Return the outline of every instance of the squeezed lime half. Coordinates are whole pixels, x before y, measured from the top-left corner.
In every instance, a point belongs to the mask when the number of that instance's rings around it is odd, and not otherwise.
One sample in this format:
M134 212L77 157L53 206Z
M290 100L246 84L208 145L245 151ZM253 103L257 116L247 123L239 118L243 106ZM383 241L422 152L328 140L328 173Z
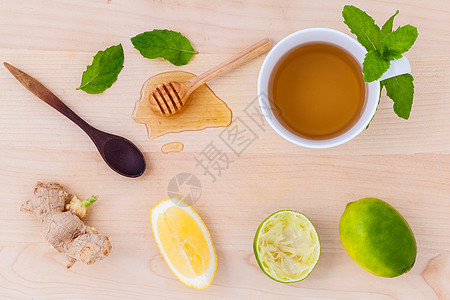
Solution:
M288 283L300 281L306 278L312 271L316 265L319 259L321 249L319 237L311 221L304 215L298 212L290 210L281 210L271 215L261 223L256 232L253 243L254 253L257 261L262 271L272 279L284 283Z

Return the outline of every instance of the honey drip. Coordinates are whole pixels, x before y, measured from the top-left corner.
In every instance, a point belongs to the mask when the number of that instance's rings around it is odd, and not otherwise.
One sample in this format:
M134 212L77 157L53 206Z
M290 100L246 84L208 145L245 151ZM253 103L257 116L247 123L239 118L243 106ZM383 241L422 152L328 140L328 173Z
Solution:
M180 82L186 81L194 77L194 74L182 71L172 71L163 73L150 77L143 85L140 99L136 102L133 114L133 119L138 123L146 125L148 134L150 138L155 138L168 133L176 133L186 131L194 131L214 127L226 127L231 123L232 117L232 112L228 107L225 102L218 98L210 88L205 84L201 86L191 94L188 101L181 111L173 115L167 116L160 115L152 111L148 100L156 86L165 82L175 81Z
M180 152L183 150L184 146L181 142L173 142L165 144L164 144L161 149L161 152L165 154L172 152Z

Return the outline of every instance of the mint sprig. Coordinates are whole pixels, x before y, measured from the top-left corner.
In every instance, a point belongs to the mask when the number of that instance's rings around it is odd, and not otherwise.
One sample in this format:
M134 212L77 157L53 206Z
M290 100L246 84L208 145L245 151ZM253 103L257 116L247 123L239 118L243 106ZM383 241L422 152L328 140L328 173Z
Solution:
M418 33L417 28L411 25L407 25L400 27L393 31L393 23L395 16L399 13L398 9L386 22L381 29L375 23L374 19L358 8L350 5L345 5L342 13L345 23L356 36L358 41L365 47L368 52L364 59L363 65L364 81L369 82L377 80L389 69L390 61L402 58L404 53L410 49L418 37ZM381 89L385 86L387 91L387 95L394 101L394 112L400 117L405 119L409 118L412 106L414 92L413 77L409 74L405 74L384 80L380 84Z

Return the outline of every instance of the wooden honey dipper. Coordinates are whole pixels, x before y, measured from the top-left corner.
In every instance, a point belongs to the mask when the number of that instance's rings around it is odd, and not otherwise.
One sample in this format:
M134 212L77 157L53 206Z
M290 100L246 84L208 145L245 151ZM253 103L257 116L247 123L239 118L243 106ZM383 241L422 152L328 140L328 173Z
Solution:
M177 113L185 106L190 94L200 86L225 72L254 58L266 52L271 48L272 44L271 39L264 39L245 49L235 55L217 66L207 71L202 74L184 82L174 82L176 81L162 83L155 88L149 100L151 108L154 112L167 116Z

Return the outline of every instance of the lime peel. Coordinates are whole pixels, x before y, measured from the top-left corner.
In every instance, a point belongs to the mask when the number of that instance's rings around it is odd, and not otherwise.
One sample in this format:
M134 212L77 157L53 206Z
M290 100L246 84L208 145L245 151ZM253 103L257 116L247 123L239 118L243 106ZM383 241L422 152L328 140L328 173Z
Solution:
M271 278L279 282L287 283L300 281L304 279L311 273L318 261L320 254L320 244L319 237L311 221L304 215L298 212L290 210L282 210L273 214L263 221L256 232L254 240L254 251L256 259L263 272Z

